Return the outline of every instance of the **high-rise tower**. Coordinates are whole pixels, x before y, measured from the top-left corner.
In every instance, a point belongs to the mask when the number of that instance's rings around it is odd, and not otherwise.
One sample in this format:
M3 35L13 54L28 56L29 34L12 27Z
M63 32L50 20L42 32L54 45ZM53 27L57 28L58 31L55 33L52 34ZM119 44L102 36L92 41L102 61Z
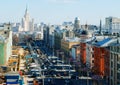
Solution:
M34 19L30 20L30 16L28 10L28 8L26 6L25 14L23 18L22 19L22 25L23 31L34 31Z

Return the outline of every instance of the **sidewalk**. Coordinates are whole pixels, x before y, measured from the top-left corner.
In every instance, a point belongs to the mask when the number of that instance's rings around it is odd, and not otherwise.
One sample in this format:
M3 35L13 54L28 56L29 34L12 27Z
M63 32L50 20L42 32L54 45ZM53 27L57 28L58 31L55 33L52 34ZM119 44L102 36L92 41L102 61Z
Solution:
M25 60L23 59L21 59L20 62L20 67L18 67L22 70L25 70L25 65L24 64ZM23 85L28 85L27 80L27 76L25 75L21 76L23 77L24 83Z
M23 76L24 84L24 85L28 85L27 80L27 79L26 75Z

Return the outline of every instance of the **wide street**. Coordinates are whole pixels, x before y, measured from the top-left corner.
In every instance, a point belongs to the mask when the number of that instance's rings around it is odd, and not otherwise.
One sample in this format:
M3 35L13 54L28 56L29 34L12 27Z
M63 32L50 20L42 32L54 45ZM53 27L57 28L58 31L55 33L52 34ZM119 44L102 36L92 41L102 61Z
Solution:
M27 77L27 84L29 85L33 85L33 80L37 80L39 84L40 85L97 85L97 83L101 83L102 85L103 81L101 80L96 80L92 81L94 80L90 77L88 76L78 76L78 72L76 72L75 68L71 65L69 64L71 63L64 63L66 62L62 59L59 59L59 58L53 55L52 51L50 52L51 51L44 46L46 45L43 45L41 41L30 41L32 42L27 42L27 44L25 48L24 49L29 51L29 53L26 57L26 66L27 72L25 73L26 77L25 78Z

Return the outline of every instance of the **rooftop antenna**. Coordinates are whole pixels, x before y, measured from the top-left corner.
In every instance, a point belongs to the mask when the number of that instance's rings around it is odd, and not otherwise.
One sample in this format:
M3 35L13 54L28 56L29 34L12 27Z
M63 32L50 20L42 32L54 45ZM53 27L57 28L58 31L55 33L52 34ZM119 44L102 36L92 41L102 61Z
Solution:
M99 31L101 35L102 26L102 22L100 18L100 28Z
M86 20L85 29L86 30L88 30L88 25Z

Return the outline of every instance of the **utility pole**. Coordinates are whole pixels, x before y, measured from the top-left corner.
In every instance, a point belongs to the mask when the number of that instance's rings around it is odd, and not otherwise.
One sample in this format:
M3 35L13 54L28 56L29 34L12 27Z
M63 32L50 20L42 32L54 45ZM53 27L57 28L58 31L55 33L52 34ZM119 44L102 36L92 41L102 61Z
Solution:
M69 60L69 79L70 77L70 58Z
M89 78L89 72L87 70L87 85L89 85L89 81L88 76Z
M43 72L43 85L44 85L44 70Z
M54 45L53 47L53 57L54 55Z

